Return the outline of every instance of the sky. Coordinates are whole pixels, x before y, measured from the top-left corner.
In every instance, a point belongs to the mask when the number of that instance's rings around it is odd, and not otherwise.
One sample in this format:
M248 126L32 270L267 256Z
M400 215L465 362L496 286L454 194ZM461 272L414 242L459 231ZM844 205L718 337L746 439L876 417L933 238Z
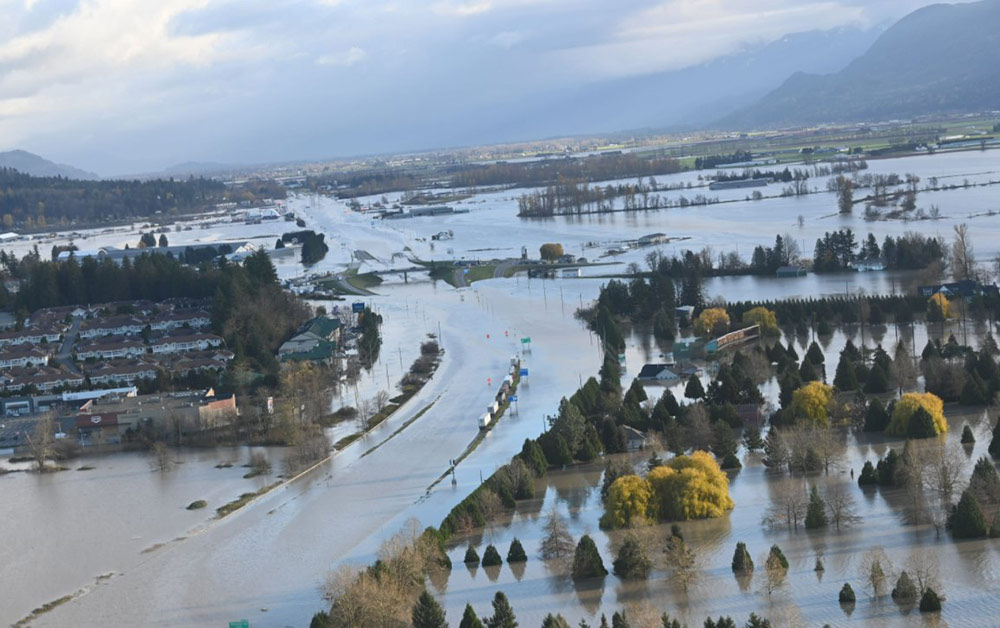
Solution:
M919 0L490 0L0 0L0 151L20 148L106 176L156 171L182 162L255 163L292 161L518 140L528 127L508 122L530 104L595 83L683 69L797 32L844 27L867 28L887 24L930 2ZM553 128L553 135L574 130Z

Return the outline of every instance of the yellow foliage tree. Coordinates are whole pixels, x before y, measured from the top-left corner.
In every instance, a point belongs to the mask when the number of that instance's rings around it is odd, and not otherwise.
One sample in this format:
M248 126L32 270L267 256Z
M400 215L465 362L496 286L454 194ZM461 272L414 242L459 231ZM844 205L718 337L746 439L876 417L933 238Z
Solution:
M896 403L889 424L885 431L887 435L899 436L908 434L910 420L918 409L922 408L932 417L936 435L948 432L948 423L943 411L943 400L932 393L905 393Z
M932 295L928 302L926 310L926 314L928 321L937 322L946 320L952 316L951 308L951 304L944 294L939 292Z
M744 313L742 319L743 326L760 325L760 330L762 335L775 335L779 332L775 312L761 306L758 306Z
M694 331L697 336L704 337L712 335L719 335L726 332L730 324L730 318L727 312L724 308L708 308L701 312L694 322Z
M817 426L826 427L829 423L829 414L834 392L832 387L819 381L813 381L794 391L790 408L793 416L798 420Z
M722 471L712 454L702 451L696 451L689 455L676 456L665 465L652 469L647 478L653 493L651 516L667 521L712 518L720 517L735 505L729 494L728 476Z
M600 524L602 528L619 528L626 527L634 523L644 522L651 508L652 492L649 482L636 475L627 475L617 478L610 488L605 503L605 512L601 519Z

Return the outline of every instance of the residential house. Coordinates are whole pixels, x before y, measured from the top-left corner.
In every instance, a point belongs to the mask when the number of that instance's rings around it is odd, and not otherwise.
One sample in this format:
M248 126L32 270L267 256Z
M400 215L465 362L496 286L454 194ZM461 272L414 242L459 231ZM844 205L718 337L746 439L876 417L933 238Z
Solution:
M100 359L104 360L122 358L133 358L147 354L147 347L140 339L124 337L110 337L110 339L101 339L95 342L77 346L75 353L78 360Z
M146 326L144 322L136 318L129 316L113 316L115 317L84 321L81 325L79 333L80 338L87 339L112 335L119 335L119 336L140 334Z
M669 383L678 381L681 377L667 364L645 364L642 368L636 378L641 382Z
M0 368L8 369L15 367L20 367L43 366L48 364L49 356L47 353L34 346L24 345L19 345L0 350Z
M648 439L646 434L636 429L626 425L623 429L626 431L626 446L629 451L637 451L642 449L648 444Z

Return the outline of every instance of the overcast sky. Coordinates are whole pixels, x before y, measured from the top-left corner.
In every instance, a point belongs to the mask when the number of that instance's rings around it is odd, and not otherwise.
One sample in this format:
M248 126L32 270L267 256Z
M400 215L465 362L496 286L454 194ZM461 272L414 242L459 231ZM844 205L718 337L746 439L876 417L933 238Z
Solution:
M867 27L892 21L929 2L920 0L401 0L0 0L0 150L21 148L104 175L153 171L184 161L247 163L294 160L459 145L508 139L490 128L489 112L595 81L683 68L794 32L849 26Z

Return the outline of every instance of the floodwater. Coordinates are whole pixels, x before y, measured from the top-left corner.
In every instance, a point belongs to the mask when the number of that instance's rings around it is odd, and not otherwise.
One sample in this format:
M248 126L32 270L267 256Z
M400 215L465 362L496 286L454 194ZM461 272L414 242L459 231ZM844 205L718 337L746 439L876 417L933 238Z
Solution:
M656 526L649 534L654 570L647 581L624 581L613 575L575 585L558 561L543 561L538 554L546 516L554 509L565 518L575 539L586 533L593 537L609 571L623 533L600 531L598 521L603 511L600 497L601 463L551 473L539 485L538 498L521 504L513 516L469 539L459 539L448 554L455 565L446 582L430 579L452 622L458 620L467 601L482 615L489 615L493 593L501 589L508 597L522 626L539 626L546 613L562 613L574 626L581 618L596 626L600 616L623 608L656 609L698 627L707 616L732 615L740 626L752 611L770 618L775 626L978 626L992 626L1000 615L1000 559L996 540L954 542L947 533L938 538L931 525L907 525L899 491L861 490L848 472L884 454L889 444L880 438L856 442L848 435L848 454L841 467L826 475L803 477L767 474L757 454L740 453L745 467L730 479L735 509L720 519L680 523L683 536L697 555L698 577L685 594L659 555L669 534L669 525ZM859 570L863 554L875 546L883 547L897 573L917 554L925 552L937 570L938 591L947 597L940 618L921 617L915 609L900 608L887 596L876 600L865 587ZM764 528L761 522L774 497L786 484L804 490L815 484L821 491L839 485L853 497L861 523L838 533L832 527L822 532ZM504 564L500 569L470 568L461 563L469 540L478 547L481 556L486 544L494 543L503 556L514 537L521 540L530 559L522 566ZM953 427L967 420L976 432L977 444L968 452L958 443L960 429L952 429L945 442L927 441L921 446L958 448L966 461L965 478L977 458L986 453L990 426L981 412L960 416L949 412ZM779 544L791 564L783 584L768 596L762 566L769 546ZM738 541L745 542L758 568L750 579L736 579L729 566ZM838 605L838 591L849 581L857 594L857 605L848 613ZM641 469L648 454L632 454L631 461ZM816 557L821 555L825 571L814 572Z
M214 469L227 455L213 451L183 453L184 463L167 474L153 473L142 455L113 456L94 460L95 471L0 477L5 503L3 532L16 538L0 551L4 565L0 622L15 621L40 604L82 590L87 593L43 616L35 625L132 625L215 626L245 616L258 626L304 625L323 603L318 589L327 571L342 561L370 562L379 543L413 517L434 525L477 484L545 428L544 418L601 365L597 342L572 315L577 307L594 299L603 280L596 277L550 281L517 278L485 281L463 290L412 277L407 285L392 276L365 301L383 314L385 343L378 363L335 402L351 405L397 383L428 334L442 332L443 363L431 382L395 416L311 474L214 524L212 508L264 481L242 479L241 468ZM861 217L837 217L832 194L626 214L523 220L516 217L516 190L481 195L460 204L470 214L383 222L347 211L345 203L317 196L292 197L288 206L329 239L331 254L307 272L341 272L359 249L377 259L360 264L362 271L412 266L406 256L428 259L519 256L522 244L532 256L542 242L563 241L568 251L593 258L605 248L581 248L586 242L628 239L659 231L690 240L658 248L665 253L705 246L749 254L755 244L772 244L775 233L791 232L808 255L817 236L844 225L880 237L912 230L948 237L955 220L968 220L980 260L1000 251L1000 216L967 217L996 208L994 187L919 194L918 206L937 203L948 220L865 223ZM794 564L787 589L772 598L777 608L790 594L809 623L904 623L893 605L871 606L859 588L859 605L849 619L834 603L842 580L855 576L859 538L878 540L892 555L913 539L939 548L947 598L945 618L950 626L977 625L972 618L999 615L981 592L997 589L996 561L989 546L936 541L931 532L888 525L899 520L881 494L858 500L866 526L839 539L826 535L827 570L821 583L810 570L819 542L814 535L761 532L759 524L770 486L752 459L732 484L738 508L722 520L685 525L685 532L703 555L708 572L683 603L670 593L661 570L648 585L651 597L661 609L679 608L698 625L704 617L696 600L711 599L715 614L769 609L771 603L752 588L743 593L727 571L735 540L746 540L756 559L776 538ZM483 571L469 577L457 557L445 600L453 621L468 598L482 612L498 585L510 594L524 626L552 611L576 618L601 608L608 613L645 590L609 577L601 587L583 593L532 559L519 583L506 565L495 583ZM916 273L860 273L782 280L748 277L711 279L705 293L731 300L910 291L922 278ZM609 562L608 539L595 525L601 507L593 492L601 469L555 476L544 500L518 513L509 528L493 530L503 549L515 533L533 554L538 538L531 521L554 504L572 510L574 535L590 529ZM458 468L455 477L427 490L478 433L476 422L503 376L522 336L532 336L532 350L522 356L531 373L519 392L519 403ZM871 162L871 171L989 180L1000 167L1000 151ZM290 224L227 225L168 234L172 243L254 238L274 241ZM921 327L865 329L865 343L893 347L897 333L922 350L928 331ZM637 329L626 352L629 374L659 357L661 350ZM846 338L861 329L839 331L823 345L831 371ZM89 237L83 248L138 239L136 232ZM283 279L306 272L293 258L276 261ZM852 448L852 468L883 446ZM208 499L210 510L188 512L183 507L193 499ZM450 229L456 239L431 246L430 235ZM642 264L647 248L614 259ZM974 422L981 437L976 451L985 446L986 418ZM395 431L433 402L430 411L400 433ZM621 271L622 265L587 269L591 275ZM121 574L95 584L96 577L109 573ZM776 395L773 380L762 389ZM810 339L795 338L803 349Z

